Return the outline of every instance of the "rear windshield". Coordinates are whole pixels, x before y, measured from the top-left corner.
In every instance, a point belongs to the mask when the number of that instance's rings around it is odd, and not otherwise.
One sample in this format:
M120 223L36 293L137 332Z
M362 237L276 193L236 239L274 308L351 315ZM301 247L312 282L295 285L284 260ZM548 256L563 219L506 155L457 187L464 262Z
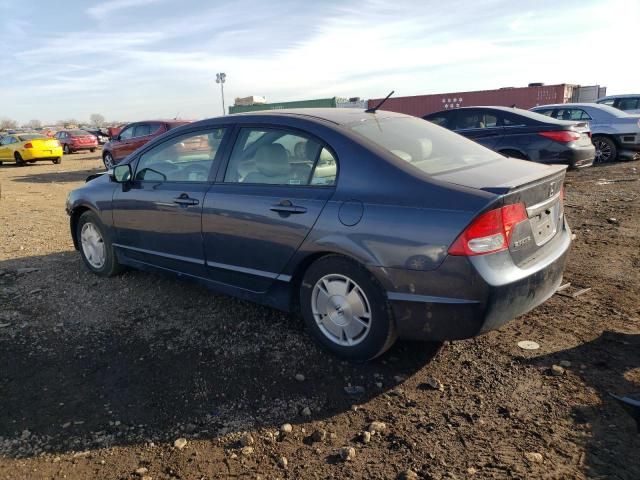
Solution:
M496 153L480 145L457 134L422 119L411 117L392 117L381 119L374 119L350 125L352 130L429 175L434 175L466 167L470 167L489 162L501 157Z
M90 135L87 131L81 130L69 130L68 133L74 136L83 136Z
M49 138L44 135L40 134L24 134L18 136L19 140L22 141L30 140L35 139L44 139Z

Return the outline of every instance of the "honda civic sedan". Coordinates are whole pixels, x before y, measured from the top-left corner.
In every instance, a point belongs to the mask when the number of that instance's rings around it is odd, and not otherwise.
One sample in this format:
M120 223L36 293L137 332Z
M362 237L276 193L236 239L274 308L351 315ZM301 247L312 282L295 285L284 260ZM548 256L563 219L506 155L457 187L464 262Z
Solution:
M347 109L299 109L248 113L205 120L173 129L134 152L113 169L92 179L69 195L67 203L72 238L87 268L96 274L111 277L125 266L172 274L197 281L214 290L288 311L300 312L312 337L334 354L353 360L368 360L386 351L397 338L437 341L468 338L493 330L547 300L561 282L571 236L563 211L563 183L566 166L539 164L505 157L452 132L415 117L390 112Z

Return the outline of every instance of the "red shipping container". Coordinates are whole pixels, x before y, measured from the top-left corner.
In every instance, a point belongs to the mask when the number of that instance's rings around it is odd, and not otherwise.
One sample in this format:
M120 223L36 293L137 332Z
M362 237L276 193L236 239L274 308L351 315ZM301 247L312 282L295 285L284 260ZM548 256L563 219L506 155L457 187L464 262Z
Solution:
M540 105L558 103L564 103L570 101L575 85L561 84L545 86L535 86L516 88L509 87L492 90L460 92L389 98L380 109L392 111L421 117L437 111L472 106L515 106L523 109L527 109ZM383 98L369 100L368 104L369 108L376 106Z

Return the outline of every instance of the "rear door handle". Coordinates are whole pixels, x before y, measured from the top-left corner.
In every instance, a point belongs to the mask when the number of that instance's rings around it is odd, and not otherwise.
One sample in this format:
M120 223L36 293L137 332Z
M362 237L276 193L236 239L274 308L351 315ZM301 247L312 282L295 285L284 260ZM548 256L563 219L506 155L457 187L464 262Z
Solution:
M284 200L278 204L272 206L269 210L280 213L294 214L298 214L307 213L307 207L293 205L291 201L287 200Z
M191 198L185 192L178 197L173 200L174 203L179 205L182 206L190 206L197 205L199 204L199 200Z

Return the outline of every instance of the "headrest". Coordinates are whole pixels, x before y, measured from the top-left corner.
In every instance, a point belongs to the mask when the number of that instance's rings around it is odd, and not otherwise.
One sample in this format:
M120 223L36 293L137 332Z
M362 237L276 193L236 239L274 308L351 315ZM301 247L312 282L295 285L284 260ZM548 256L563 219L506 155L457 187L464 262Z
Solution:
M268 177L280 176L289 174L289 163L287 153L284 147L279 144L271 144L260 147L255 154L255 162L257 170L264 175Z

